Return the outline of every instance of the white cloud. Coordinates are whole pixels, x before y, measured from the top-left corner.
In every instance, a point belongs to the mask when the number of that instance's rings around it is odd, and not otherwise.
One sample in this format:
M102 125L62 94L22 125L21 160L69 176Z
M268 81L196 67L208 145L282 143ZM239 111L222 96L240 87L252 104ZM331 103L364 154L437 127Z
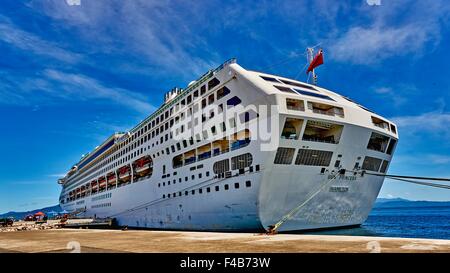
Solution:
M391 91L393 91L391 87L386 87L382 86L384 87L378 87L374 89L374 92L378 94L389 94L393 92Z
M202 18L209 11L203 7L206 5L195 2L179 3L175 9L172 1L98 1L86 1L75 9L61 1L40 1L29 3L30 7L49 16L68 30L73 31L75 35L80 35L79 40L86 46L90 45L93 52L111 52L117 55L125 54L130 58L136 58L143 61L147 66L147 70L159 73L166 71L187 77L194 75L200 75L223 61L208 44L198 29L204 26ZM192 54L193 50L202 52L205 58L199 58ZM183 10L183 4L190 10ZM185 24L188 19L190 24Z
M421 132L421 133L444 134L443 136L449 138L445 135L450 132L450 126L447 125L450 124L450 113L434 112L429 112L414 116L400 116L391 118L392 122L393 120L401 130L410 133Z
M336 60L341 61L346 61L358 64L370 64L375 63L392 56L401 56L406 54L419 52L427 42L431 40L429 33L418 25L409 25L397 28L391 27L384 28L377 26L367 28L359 27L353 27L335 42L330 49L331 56Z
M80 73L72 73L64 72L52 69L47 69L31 75L21 75L20 73L9 71L0 71L0 75L2 79L0 82L0 103L18 105L33 105L33 110L35 110L35 103L52 104L62 101L83 101L87 100L111 102L141 113L149 114L156 109L153 105L148 102L148 98L142 94L125 89L113 86L108 86L96 79Z
M383 4L375 9L364 4L359 11L366 14L368 21L358 21L349 27L347 31L334 33L329 37L328 42L330 45L330 54L334 60L359 64L374 64L379 63L384 60L396 56L403 56L409 54L414 57L426 54L425 49L427 45L435 46L441 41L442 31L450 19L450 7L447 1L439 0L423 1L400 0L396 1L383 2Z
M38 80L34 79L28 83L31 89L33 85L53 96L60 97L67 99L77 100L90 99L99 99L108 100L135 110L145 113L149 113L155 109L155 107L148 103L146 98L142 95L125 89L114 87L108 87L95 79L94 79L82 74L72 74L50 69L43 72L44 80Z
M24 51L35 54L49 57L65 62L70 63L74 63L79 61L82 57L81 55L69 51L62 48L56 44L47 41L29 32L22 30L16 26L8 19L3 16L0 16L0 40L13 46Z

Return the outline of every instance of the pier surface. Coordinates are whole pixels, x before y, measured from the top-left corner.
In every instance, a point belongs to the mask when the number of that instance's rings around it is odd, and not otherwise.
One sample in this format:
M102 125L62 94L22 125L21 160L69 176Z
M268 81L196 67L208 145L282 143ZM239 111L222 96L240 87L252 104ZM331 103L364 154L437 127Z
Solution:
M450 253L450 240L416 239L353 236L315 235L289 234L266 235L247 233L188 232L173 231L128 230L124 231L118 230L71 229L51 229L0 233L0 253L11 252L139 252L155 252L159 253L170 252L182 253L193 252L211 253L234 252L242 253L251 252L267 252L271 253L288 252L300 253L311 252L445 252Z

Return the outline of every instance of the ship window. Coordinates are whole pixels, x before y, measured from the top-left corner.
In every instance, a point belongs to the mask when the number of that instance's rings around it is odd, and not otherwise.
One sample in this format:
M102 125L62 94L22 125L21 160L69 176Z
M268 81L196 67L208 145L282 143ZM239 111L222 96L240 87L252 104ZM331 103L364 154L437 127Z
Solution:
M229 151L229 141L224 138L225 139L219 140L217 140L212 143L212 148L213 156L216 156L225 153Z
M218 100L224 97L229 94L230 94L230 89L229 89L225 86L222 87L222 88L217 91L217 100Z
M233 97L227 101L227 105L230 106L234 106L239 105L242 101L236 96Z
M203 99L201 103L201 108L203 109L207 106L207 102L206 99Z
M388 144L389 140L389 137L373 132L371 135L367 148L368 149L377 151L382 152L384 153Z
M286 101L286 106L288 110L304 111L304 101L295 99L287 98Z
M230 149L233 150L239 149L244 147L250 144L250 140L251 136L250 134L250 130L246 129L244 130L243 130L230 136Z
M215 97L214 93L212 94L208 97L208 104L210 105L214 103Z
M314 113L332 116L338 116L343 118L344 116L344 111L342 107L338 107L331 105L321 103L313 102L308 102L307 104L309 109Z
M194 98L200 97L199 96L199 91L197 90L196 91L195 90L193 94Z
M264 76L259 76L266 81L275 82L279 83L279 82L276 78Z
M295 94L298 94L291 89L292 88L285 87L274 85L274 87L283 92Z
M314 93L312 92L306 91L299 89L295 89L297 88L293 89L298 93L302 95L304 95L318 98L334 101L333 99L328 96L321 94Z
M252 155L249 153L245 153L247 154L244 154L237 156L231 158L231 162L232 170L243 169L247 167L251 166L252 162Z
M208 188L207 186L206 190L208 194L210 191L211 191L209 186Z
M195 190L192 190L191 193L193 196L195 194Z
M204 85L202 86L201 86L200 90L200 94L203 95L206 93L206 86Z
M182 155L179 155L173 158L173 168L177 168L183 166L183 159Z
M325 167L330 165L331 160L333 152L329 151L316 150L304 149L299 149L295 162L296 165L318 166L323 166Z
M236 123L235 118L231 118L229 121L231 129L232 128L236 127Z
M312 90L317 91L317 89L315 89L315 88L305 84L300 83L287 80L280 79L280 81L284 83L285 84L299 87Z
M376 173L379 169L382 162L382 160L377 158L366 156L363 163L362 168L362 169L370 171L375 171Z
M381 166L380 171L382 173L386 173L388 165L389 162L385 160L383 160L383 162Z
M215 191L219 191L219 186L215 186Z
M220 84L220 81L216 78L211 79L208 83L208 90L210 90Z
M251 187L251 181L246 181L245 185L246 183L246 187Z
M239 115L240 119L240 122L243 123L249 122L249 121L254 119L258 117L258 115L254 110L250 110L248 111L243 113Z
M229 171L230 167L229 160L227 159L226 159L219 161L215 162L213 166L213 170L215 174L225 173L225 172Z
M386 153L390 155L391 155L395 147L397 141L396 140L392 138L388 146L387 151Z
M235 183L234 185L235 189L239 189L239 183Z
M229 190L229 185L227 184L225 184L224 187L225 190Z
M283 164L287 165L291 164L294 156L295 150L295 148L287 148L279 147L276 154L274 162L274 164Z
M380 128L384 129L389 130L389 123L379 118L372 116L371 118L373 125L374 125Z
M186 100L187 100L187 104L190 104L192 102L192 98L191 95L189 95ZM167 118L167 115L166 116Z
M300 134L301 129L303 124L303 120L299 119L291 118L286 118L286 119L281 136L281 138L286 139L298 139Z
M390 124L391 131L395 134L397 133L396 128L396 126L392 124Z
M308 120L306 126L305 131L303 136L303 140L307 141L322 142L336 144L338 144L343 130L343 125L340 125L327 122Z

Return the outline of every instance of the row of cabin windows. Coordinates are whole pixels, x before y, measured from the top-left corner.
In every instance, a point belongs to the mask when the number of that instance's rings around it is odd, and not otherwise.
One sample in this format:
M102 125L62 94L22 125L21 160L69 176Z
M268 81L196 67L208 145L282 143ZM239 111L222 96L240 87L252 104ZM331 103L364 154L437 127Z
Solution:
M154 119L150 122L144 126L123 143L119 144L119 150L126 146L131 142L138 138L149 130L153 128L173 114L174 110L174 107L172 107L164 113ZM218 79L214 78L208 82L208 90L210 90L217 86L220 82ZM223 97L225 93L225 95L230 93L229 89L225 87L227 91L220 90L220 93L218 90L218 97ZM200 89L202 95L206 94L206 88L204 84ZM113 159L118 159L113 157L109 160L103 162L102 164L106 164L112 162ZM198 90L193 92L194 97L198 97ZM165 123L163 130L168 129L169 125ZM192 101L191 93L187 98L188 101ZM184 105L186 100L184 98L181 103ZM175 108L177 108L175 111L178 111L179 106L176 104ZM103 156L99 161L103 161ZM160 128L157 128L158 133ZM128 152L131 150L129 149L126 151Z
M165 187L166 185L169 186L177 183L177 179L173 179L172 181L162 182L163 183L158 183L158 187ZM210 172L208 170L205 174L205 177L209 177L210 176ZM198 173L198 177L200 180L203 176L203 174L202 173ZM196 180L196 176L195 175L191 175L191 180ZM189 181L189 177L187 176L185 176L184 179L185 182ZM183 179L182 178L178 178L178 183L182 183L183 181Z
M177 150L181 150L181 143L184 148L194 144L194 139L192 138L188 140L184 140L180 143L177 143L165 149L165 154L169 155L172 151L173 154ZM257 117L257 113L251 110L251 113L250 111L240 114L241 123L247 122ZM249 141L249 136L247 136L247 139L243 141L238 140L233 142L231 146L232 150L248 145ZM132 154L128 156L128 160L130 160L146 151L146 148L142 148L136 151ZM233 128L237 125L233 117L230 121L230 124ZM216 133L215 126L210 129L214 136ZM160 152L156 152L158 153L153 154L153 158L160 157ZM226 131L225 123L222 123L221 130ZM204 139L206 139L208 134L204 130L203 135ZM198 138L196 142L201 142L200 138ZM161 154L164 154L164 150L162 149ZM225 151L221 151L220 153L227 152ZM236 136L241 133L237 133ZM123 161L124 159L120 160ZM107 171L109 170L104 170Z
M188 191L189 190L184 191L184 196L188 196L190 194L195 196L196 192L201 195L204 191L209 194L212 190L212 189L216 192L220 192L220 186L217 185L213 187L205 187ZM182 190L181 192L175 193L163 194L162 199L168 198L181 197L183 194ZM237 182L233 184L233 185L235 189L241 189L240 184L241 183ZM245 185L246 189L251 187L251 181L247 181L246 180ZM229 184L224 184L223 186L223 190L229 190L230 188Z
M144 134L149 130L159 124L159 120L165 120L162 114L160 119L153 120L150 128L150 123L143 127L133 135L130 139L119 145L119 149L123 147L136 138L140 137L137 141L126 147L94 168L90 169L88 174L86 176L95 171L99 170L96 174L102 173L120 165L121 164L134 158L144 151L136 151L124 158L122 156L153 138L157 137L157 136L170 128L179 120L184 118L184 111L180 115L152 131L151 134ZM214 103L215 93L217 96L217 100L221 99L231 93L230 89L224 86L208 97L209 103ZM163 143L173 138L172 133L170 133L160 137L159 141L152 143L152 147ZM241 103L241 100L236 96L227 101L227 105L234 106ZM120 158L122 158L109 167L101 170L98 169ZM210 90L219 84L221 82L213 79L212 83L208 86L212 86ZM153 159L160 155L159 151L153 155ZM169 154L169 150L167 148L165 153ZM204 91L201 95L207 92L205 88ZM192 113L192 107L188 110ZM166 116L168 117L168 112L166 112ZM164 154L164 150L160 152ZM146 136L141 137L142 134ZM214 131L215 128L211 129ZM79 179L82 179L84 176ZM89 180L91 177L86 180Z

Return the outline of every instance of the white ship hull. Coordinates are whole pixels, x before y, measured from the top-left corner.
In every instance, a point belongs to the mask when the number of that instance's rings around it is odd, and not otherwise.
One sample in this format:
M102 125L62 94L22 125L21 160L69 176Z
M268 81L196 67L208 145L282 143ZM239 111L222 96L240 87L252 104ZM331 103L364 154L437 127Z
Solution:
M352 226L362 224L367 218L382 186L384 177L364 174L360 170L365 157L373 157L390 163L393 154L368 149L368 141L374 131L396 140L398 136L361 119L370 117L371 113L353 106L349 108L344 107L346 118L324 115L314 112L295 112L281 109L278 118L282 125L288 116L306 120L318 120L331 121L343 126L342 134L337 144L296 139L282 138L273 150L264 151L261 140L252 140L248 146L227 152L184 166L172 169L172 160L176 153L153 160L153 169L150 177L143 178L78 199L62 202L61 207L68 211L84 211L81 216L102 218L107 217L116 218L119 225L143 228L185 230L264 230L277 223L295 209L297 211L280 225L278 231L291 231ZM291 164L274 164L278 147L295 149L295 155L302 149L332 152L328 166L314 166L298 164L294 155ZM236 169L226 176L214 173L214 163L250 152L252 158L251 163L242 170ZM249 99L255 100L250 91L254 87L239 79L229 84L231 90L239 90L243 93L249 92ZM261 96L265 103L277 104L279 97ZM232 67L231 71L240 72L241 67ZM379 173L386 173L387 167L382 171L378 165ZM301 134L305 132L305 124L302 124ZM342 169L348 170L343 174L337 174ZM148 153L150 156L154 151L150 149ZM199 147L204 144L200 143L195 147ZM242 101L247 98L243 94ZM68 192L64 190L62 196ZM175 143L169 141L168 145Z

